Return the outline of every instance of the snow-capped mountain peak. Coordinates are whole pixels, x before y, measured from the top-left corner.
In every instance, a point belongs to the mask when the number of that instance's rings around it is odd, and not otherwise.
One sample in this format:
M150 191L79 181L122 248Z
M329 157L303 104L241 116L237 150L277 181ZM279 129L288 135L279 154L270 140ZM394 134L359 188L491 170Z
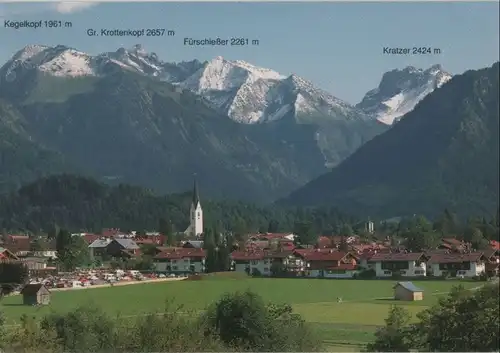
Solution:
M308 80L294 73L287 76L271 69L260 67L243 60L231 60L218 56L204 63L197 60L187 62L175 63L164 62L154 53L137 44L130 48L120 48L115 51L92 55L64 46L51 47L39 45L30 45L15 54L2 70L12 71L28 69L59 77L96 76L104 76L119 70L127 70L177 85L182 89L188 89L200 95L215 109L227 115L235 121L248 124L274 121L290 115L308 122L319 118L329 120L357 120L372 117L388 124L411 110L426 95L442 85L451 77L438 64L424 71L411 66L385 73L379 87L369 92L358 106L354 107L313 84Z
M440 87L451 79L452 75L443 70L442 65L434 65L425 70L416 68L411 66L401 69L396 69L385 73L378 87L368 92L363 99L357 106L369 115L385 124L390 125L409 112L426 96L436 89Z

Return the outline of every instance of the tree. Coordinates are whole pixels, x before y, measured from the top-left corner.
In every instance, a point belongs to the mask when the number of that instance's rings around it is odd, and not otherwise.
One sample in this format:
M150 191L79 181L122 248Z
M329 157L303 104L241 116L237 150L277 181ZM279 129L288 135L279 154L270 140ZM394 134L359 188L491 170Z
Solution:
M367 345L366 350L368 352L408 352L410 348L410 343L408 340L407 329L407 325L410 319L410 316L407 310L398 306L391 306L388 317L385 321L385 326L377 330L375 337L375 341Z
M350 224L345 223L347 224L343 224L340 229L341 235L349 237L350 236L354 235L354 233L353 229Z
M423 251L436 248L439 244L441 240L439 234L431 230L425 230L417 228L406 231L401 235L406 239L405 242L406 248L412 251L416 252Z
M56 239L57 261L63 269L69 271L74 269L79 266L90 263L90 256L87 244L81 236L72 236L68 231L61 229L58 234Z
M47 232L47 236L49 240L56 239L57 235L58 235L60 230L57 224L52 224L49 228Z
M28 279L28 269L25 264L21 263L7 262L0 262L0 295L3 296L9 294L19 286L25 284Z
M472 247L475 249L479 249L483 250L489 248L489 244L488 240L484 237L482 231L479 229L475 227L467 226L466 230L464 232L464 240L471 243Z
M295 235L294 243L298 245L313 245L317 243L318 237L313 231L312 226L310 222L296 222L294 226L294 230L293 231Z
M267 304L255 293L248 291L243 293L239 292L225 295L208 309L202 317L202 321L208 331L216 333L227 346L239 347L239 351L279 352L286 351L318 351L321 346L319 342L312 334L308 326L300 315L293 313L291 306Z
M342 235L340 241L338 248L341 251L347 252L349 249L349 248L348 244L344 235Z
M159 233L165 237L166 237L166 240L167 244L171 246L176 244L176 240L173 233L173 226L170 220L166 220L165 218L160 218L159 223Z
M205 270L207 273L216 272L218 265L218 248L216 242L214 233L212 228L206 228L204 231L204 240L203 247L206 251L205 264Z
M434 228L439 232L440 232L442 236L446 236L455 235L459 230L459 222L457 216L449 210L445 209L443 213L434 224Z
M270 220L268 225L267 232L272 233L277 233L279 228L279 222L273 219L271 220Z

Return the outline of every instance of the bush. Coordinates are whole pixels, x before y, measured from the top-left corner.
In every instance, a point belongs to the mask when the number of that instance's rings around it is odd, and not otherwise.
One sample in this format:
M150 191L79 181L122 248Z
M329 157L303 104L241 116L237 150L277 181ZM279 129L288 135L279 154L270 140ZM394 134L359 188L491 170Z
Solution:
M359 272L356 276L357 279L373 279L376 277L376 273L374 269L366 269L364 270Z
M287 305L266 305L260 296L248 291L243 293L227 294L216 303L209 308L202 318L203 325L210 334L216 334L226 346L233 347L239 350L284 352L285 351L317 351L320 347L320 341L315 338L303 319L298 315L293 313L291 307Z

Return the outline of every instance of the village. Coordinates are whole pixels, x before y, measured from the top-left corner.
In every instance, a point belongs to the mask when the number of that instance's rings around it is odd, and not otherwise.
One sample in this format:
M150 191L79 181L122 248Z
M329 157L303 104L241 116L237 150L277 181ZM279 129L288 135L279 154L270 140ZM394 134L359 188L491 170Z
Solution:
M373 278L422 278L439 277L476 278L483 274L493 277L498 275L499 257L499 243L491 240L491 250L471 251L470 245L454 238L444 238L441 245L436 249L415 253L407 251L402 246L392 247L389 241L366 243L361 242L358 236L319 236L316 246L298 246L294 244L295 235L291 233L265 233L263 234L250 234L243 246L235 244L230 255L232 271L246 273L253 276L328 278L355 278L371 270ZM30 237L25 235L8 235L4 237L0 249L0 259L23 262L28 268L33 278L49 279L52 287L70 286L74 287L95 285L120 281L140 280L197 274L205 272L206 251L203 247L203 239L181 240L177 246L164 246L164 236L154 232L141 237L132 234L125 234L116 229L104 229L101 234L73 234L83 238L88 245L89 257L101 264L90 269L81 269L75 274L58 273L56 265L57 253L54 242L49 242L48 247L42 250L33 250ZM113 269L106 263L105 259L126 260L141 256L145 246L153 250L151 269L142 271Z
M231 271L257 277L348 279L392 279L396 280L449 279L486 279L498 277L500 260L500 242L491 240L487 249L475 250L471 244L453 237L443 237L439 246L418 252L413 252L400 243L394 244L388 236L382 240L368 240L357 235L317 235L315 243L303 244L297 241L298 235L292 232L284 233L267 233L246 234L238 239L231 238L232 244L225 244L229 265L221 271ZM68 236L81 240L89 262L88 266L79 266L75 271L65 272L58 265L58 252L55 239L31 237L27 235L3 235L0 245L0 261L22 263L27 267L31 284L59 290L89 288L154 281L181 279L211 271L207 265L208 251L204 243L203 212L195 180L193 189L188 228L170 239L158 232L125 232L115 228L103 229L99 234L89 233L75 233ZM366 221L366 230L369 235L375 232L374 222ZM220 248L216 247L210 251L218 252ZM21 285L14 293L22 291Z

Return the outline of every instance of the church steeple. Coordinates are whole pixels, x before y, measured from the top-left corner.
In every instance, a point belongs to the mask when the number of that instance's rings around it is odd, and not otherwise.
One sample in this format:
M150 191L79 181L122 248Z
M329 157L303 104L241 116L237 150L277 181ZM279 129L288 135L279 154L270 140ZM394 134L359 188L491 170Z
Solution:
M196 207L200 201L199 197L197 181L196 178L196 174L194 177L193 193L192 198L192 204Z

